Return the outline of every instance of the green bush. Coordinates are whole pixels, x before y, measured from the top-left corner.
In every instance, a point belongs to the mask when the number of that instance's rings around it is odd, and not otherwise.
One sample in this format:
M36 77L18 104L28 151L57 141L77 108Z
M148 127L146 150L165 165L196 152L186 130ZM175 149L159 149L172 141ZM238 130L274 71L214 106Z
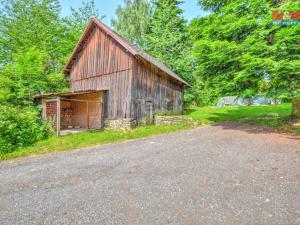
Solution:
M46 138L50 134L51 130L49 124L43 122L39 119L38 114L34 109L28 110L30 109L15 108L7 106L1 106L0 109L0 153L7 153L15 151L18 148L26 146L32 144L37 141Z

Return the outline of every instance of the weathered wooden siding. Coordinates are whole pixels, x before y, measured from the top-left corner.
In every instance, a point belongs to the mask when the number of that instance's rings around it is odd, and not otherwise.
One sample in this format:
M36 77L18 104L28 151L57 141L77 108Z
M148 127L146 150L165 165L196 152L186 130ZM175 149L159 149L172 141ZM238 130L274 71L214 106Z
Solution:
M106 105L105 112L106 118L112 119L115 118L129 118L130 116L132 73L131 67L132 65L132 56L112 39L98 28L96 26L83 49L72 68L70 72L70 86L72 91L93 90L108 90L106 98Z
M138 119L144 119L146 115L146 101L151 101L153 104L153 113L168 111L166 101L172 102L172 112L182 112L183 108L183 86L165 74L146 63L139 60L129 53L120 45L99 28L95 27L73 66L70 72L70 86L72 91L97 90L106 90L104 106L104 119L131 118L137 119L137 114L143 117Z
M140 118L145 119L146 113L145 102L150 101L153 103L153 109L154 113L164 112L169 111L166 106L166 102L171 102L172 108L171 112L182 113L183 111L183 86L175 83L175 81L169 79L165 76L163 74L159 74L159 71L151 66L141 62L135 58L133 65L133 74L132 97L132 110L135 118ZM138 105L143 108L139 109L138 110L137 105ZM143 115L136 115L141 114Z
M97 92L99 93L94 93L78 95L72 96L69 102L71 103L72 113L72 125L75 126L79 126L83 128L94 129L101 129L103 124L102 125L103 101L103 93L101 92Z

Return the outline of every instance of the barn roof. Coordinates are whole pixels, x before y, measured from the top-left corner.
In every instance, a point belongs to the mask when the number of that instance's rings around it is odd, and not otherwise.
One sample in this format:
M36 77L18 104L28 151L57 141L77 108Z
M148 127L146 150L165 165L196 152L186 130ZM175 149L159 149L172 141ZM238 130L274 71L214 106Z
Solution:
M82 36L73 51L71 55L64 68L64 73L69 74L79 54L83 48L94 28L98 27L122 46L129 52L137 58L144 60L165 73L174 79L185 85L190 86L187 82L182 79L175 73L162 63L158 60L136 46L132 44L126 40L107 26L94 17L92 17L89 22Z

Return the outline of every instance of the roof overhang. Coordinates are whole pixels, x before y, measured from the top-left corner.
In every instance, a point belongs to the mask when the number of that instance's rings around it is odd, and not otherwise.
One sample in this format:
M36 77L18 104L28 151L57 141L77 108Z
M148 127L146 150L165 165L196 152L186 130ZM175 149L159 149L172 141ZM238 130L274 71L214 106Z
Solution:
M33 98L36 99L45 98L62 97L68 97L78 95L89 94L96 93L100 92L107 91L106 89L104 90L93 90L77 91L62 92L54 93L49 93L34 95Z

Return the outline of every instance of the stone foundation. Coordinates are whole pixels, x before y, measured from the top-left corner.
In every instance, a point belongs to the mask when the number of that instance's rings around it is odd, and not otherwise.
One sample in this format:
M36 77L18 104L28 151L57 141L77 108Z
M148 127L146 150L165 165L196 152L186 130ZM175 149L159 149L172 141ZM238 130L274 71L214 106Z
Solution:
M122 119L109 119L105 120L105 129L124 130L128 130L133 129L136 125L136 121L134 119L130 118L124 118Z
M122 130L129 130L135 128L137 125L136 120L135 120L131 118L124 118L122 119L109 119L105 120L104 125L105 123L105 129ZM157 125L171 125L181 123L187 123L196 124L196 123L193 119L189 118L184 118L177 116L155 116L154 120L154 124Z
M185 118L177 116L155 116L155 120L154 121L155 125L169 125L181 123L195 123L195 121L194 121L190 118Z

